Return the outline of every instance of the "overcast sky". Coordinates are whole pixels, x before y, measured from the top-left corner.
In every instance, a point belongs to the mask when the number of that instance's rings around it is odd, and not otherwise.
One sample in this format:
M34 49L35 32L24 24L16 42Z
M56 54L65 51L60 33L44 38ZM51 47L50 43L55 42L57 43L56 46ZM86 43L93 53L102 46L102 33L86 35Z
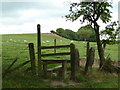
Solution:
M41 27L42 33L48 33L52 30L56 30L56 28L60 28L70 29L74 31L75 31L82 26L84 26L78 21L73 22L69 21L66 21L66 19L62 17L68 14L69 14L69 4L70 0L39 0L39 2L34 0L30 1L31 0L18 0L18 2L14 2L14 0L9 0L9 3L8 0L2 0L4 1L0 2L0 7L2 3L2 16L0 20L0 34L7 34L24 33L35 33L37 32L36 28L37 24L41 24ZM113 16L112 20L118 20L118 0L114 0L113 5L113 9L110 10L113 12ZM103 23L101 22L99 22L101 26L101 29L105 28L104 27ZM73 0L74 2L80 0Z

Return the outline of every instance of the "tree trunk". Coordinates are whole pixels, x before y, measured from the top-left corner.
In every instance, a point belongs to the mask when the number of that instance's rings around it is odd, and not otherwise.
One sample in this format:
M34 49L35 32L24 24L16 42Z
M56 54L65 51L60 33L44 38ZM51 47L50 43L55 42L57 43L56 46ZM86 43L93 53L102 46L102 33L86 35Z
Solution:
M99 69L101 68L105 60L104 55L104 51L102 47L102 44L100 40L99 29L99 25L96 23L94 23L94 29L96 34L96 38L98 51L99 56L100 60Z

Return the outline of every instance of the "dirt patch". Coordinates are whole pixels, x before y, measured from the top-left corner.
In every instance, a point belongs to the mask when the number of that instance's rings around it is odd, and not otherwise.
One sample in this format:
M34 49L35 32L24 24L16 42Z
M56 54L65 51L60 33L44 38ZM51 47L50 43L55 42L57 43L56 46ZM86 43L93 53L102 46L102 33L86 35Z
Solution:
M47 35L54 37L61 38L65 39L65 38L55 34L50 33Z
M78 84L79 83L74 82L76 81L71 81L67 84L73 86L74 86Z
M78 84L78 82L77 84L74 80L73 82L72 80L67 83L66 83L62 81L58 81L54 80L55 81L51 81L51 86L55 87L60 86L64 86L62 87L69 86L74 86Z
M86 62L86 58L82 58L81 60L80 58L80 66L85 66ZM99 67L99 59L94 59L94 62L93 67Z
M67 86L67 84L61 81L51 81L51 86L55 87L58 86L64 86L62 87Z
M119 67L120 69L120 60L116 61L113 61L113 66Z
M96 79L92 81L95 81L93 82L99 83L103 82L103 80Z
M99 59L94 59L94 63L92 67L94 67L98 68L99 66ZM118 67L120 68L120 60L116 61L112 61L113 66ZM86 62L86 58L81 58L80 61L80 66L85 66Z

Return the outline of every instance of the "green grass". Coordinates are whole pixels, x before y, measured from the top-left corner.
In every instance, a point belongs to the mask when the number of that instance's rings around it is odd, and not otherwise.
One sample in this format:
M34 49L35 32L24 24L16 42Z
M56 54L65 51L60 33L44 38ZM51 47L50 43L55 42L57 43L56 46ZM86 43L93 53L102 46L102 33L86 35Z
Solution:
M37 42L36 34L9 34L7 35L2 35L2 61L3 71L11 64L13 60L17 57L19 58L18 60L13 67L17 66L22 63L28 60L29 60L29 53L28 44L27 44L23 41L27 39L28 43L34 43L35 51L37 53ZM38 76L34 77L33 76L29 74L24 74L20 72L24 71L26 68L30 67L30 64L28 64L26 65L15 72L12 73L7 75L4 79L3 77L3 88L28 88L26 87L33 88L48 88L52 87L50 84L50 82L44 82L43 79L36 77ZM87 88L85 87L94 88L98 88L102 87L104 88L109 87L114 88L118 87L117 82L117 80L118 76L107 74L100 73L95 71L91 77L89 77L81 76L77 77L77 82L79 82L79 84L74 86L66 86L66 88ZM47 34L42 34L42 46L49 46L54 45L54 39L57 39L57 45L69 45L71 40L66 39L54 36L55 35ZM118 60L118 45L107 45L106 51L105 52L105 56L107 56L110 52L110 56L112 60ZM86 56L86 43L82 41L74 41L73 43L75 44L76 48L78 48L80 54L80 58L85 58ZM96 42L92 42L91 41L90 46L95 48L95 58L98 58L98 56ZM70 57L68 56L58 56L56 57L46 57L46 59L55 59L53 58L60 59L70 59ZM42 50L42 53L52 53L55 51L52 49L50 50ZM57 52L66 52L70 50L67 48L65 49L57 49ZM93 80L94 78L102 80L102 82L100 83L96 82ZM48 68L50 68L56 66L55 64L51 64ZM47 43L46 44L46 40L48 40L51 42ZM36 64L37 63L37 59L36 59ZM37 58L37 54L36 55L36 57Z

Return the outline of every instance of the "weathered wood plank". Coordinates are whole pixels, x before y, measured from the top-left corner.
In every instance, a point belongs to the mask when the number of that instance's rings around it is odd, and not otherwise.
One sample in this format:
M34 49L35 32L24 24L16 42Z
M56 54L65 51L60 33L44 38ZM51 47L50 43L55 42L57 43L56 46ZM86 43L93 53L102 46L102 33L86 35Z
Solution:
M70 60L66 60L65 58L65 60L61 59L57 60L58 59L42 59L43 62L51 61L55 62L60 61L66 61L70 62Z
M75 76L77 76L79 74L80 70L80 64L79 62L80 58L79 60L80 55L79 57L79 53L78 49L75 49L75 60L74 58L75 64Z
M63 67L61 66L63 65L58 65L60 66L57 66L53 68L47 69L48 72L53 71L55 71Z
M87 73L91 72L93 63L94 63L95 50L94 48L90 48L88 56L86 60L85 68L84 73L85 74L89 74Z
M41 27L39 23L37 26L37 43L38 55L38 76L41 76L42 72L42 68L41 55L41 29L40 31Z
M86 50L86 59L88 57L90 45L88 41L87 43Z
M29 43L29 53L31 62L32 74L35 75L36 73L36 69L35 58L34 45L33 43Z
M66 52L62 53L56 53L48 54L44 54L40 55L44 57L45 56L50 56L63 55L70 55L70 52Z
M7 73L10 73L20 68L30 62L30 61L30 60L23 63L12 69L8 71L3 74L3 78Z
M56 46L56 39L54 39L54 46ZM54 53L56 53L56 48L54 48Z
M44 62L48 64L52 64L63 63L61 62L67 61L67 63L70 63L72 61L68 60L41 60Z
M46 79L47 76L47 63L43 63L43 74Z
M42 46L41 49L48 49L61 48L69 48L71 46L69 45L60 45L56 46Z
M75 45L74 44L70 44L70 48L71 56L71 75L70 79L74 80L75 78L75 60L74 62L75 58Z
M11 68L15 63L18 59L17 57L10 65L4 72L4 73L10 70Z
M62 66L62 75L63 79L65 79L67 75L67 61L63 61Z

